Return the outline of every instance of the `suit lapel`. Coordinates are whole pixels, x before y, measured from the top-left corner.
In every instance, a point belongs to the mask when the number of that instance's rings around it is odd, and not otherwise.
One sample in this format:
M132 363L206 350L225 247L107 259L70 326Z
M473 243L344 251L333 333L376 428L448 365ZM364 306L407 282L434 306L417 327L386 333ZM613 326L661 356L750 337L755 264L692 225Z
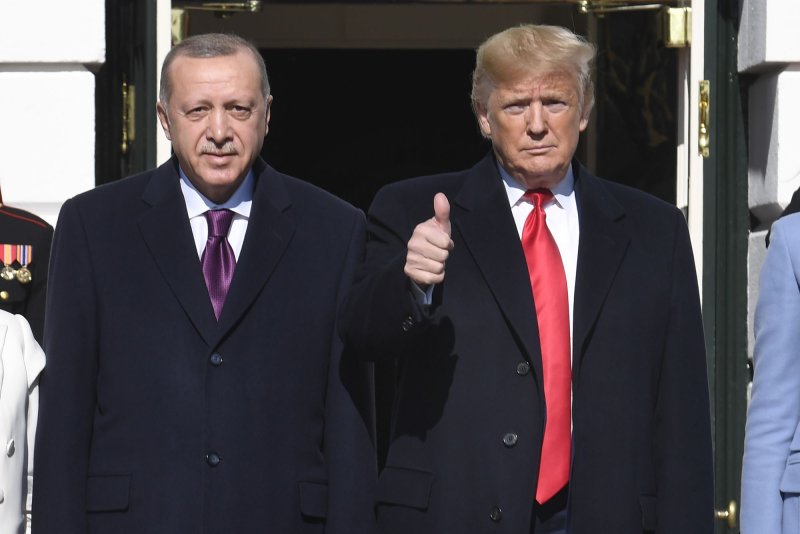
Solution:
M578 370L589 334L597 319L629 244L630 237L622 221L625 215L624 210L598 179L592 175L578 163L574 162L576 191L578 199L580 234L574 303L574 322L573 341L574 367Z
M259 159L254 165L254 172L256 179L251 213L242 249L225 303L220 318L216 341L222 338L239 320L259 294L284 253L295 231L295 224L291 216L291 200L281 175Z
M152 207L141 216L138 222L142 236L158 268L198 332L208 345L217 327L201 268L195 248L186 210L185 202L180 189L176 161L173 159L156 169L143 195L143 200Z
M454 201L454 209L451 213L452 221L460 233L464 244L474 259L512 330L522 344L538 376L542 376L541 360L535 312L524 255L505 191L493 158L490 154L470 170L462 188Z

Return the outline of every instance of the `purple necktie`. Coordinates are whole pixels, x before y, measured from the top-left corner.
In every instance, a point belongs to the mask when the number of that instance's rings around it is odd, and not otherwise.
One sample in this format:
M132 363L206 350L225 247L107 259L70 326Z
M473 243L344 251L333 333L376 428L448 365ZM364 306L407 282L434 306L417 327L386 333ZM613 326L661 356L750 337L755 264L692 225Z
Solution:
M227 239L228 233L234 213L226 209L206 211L205 215L208 223L208 239L201 258L202 270L212 303L216 318L219 319L233 275L236 263L235 257L231 246Z

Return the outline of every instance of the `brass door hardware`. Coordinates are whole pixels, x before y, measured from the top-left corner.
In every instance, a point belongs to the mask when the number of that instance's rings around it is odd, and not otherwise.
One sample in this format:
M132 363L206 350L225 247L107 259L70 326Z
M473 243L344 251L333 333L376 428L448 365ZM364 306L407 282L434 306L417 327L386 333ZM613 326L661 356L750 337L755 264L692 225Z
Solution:
M230 16L237 12L260 12L262 9L262 0L250 0L242 2L183 2L179 0L171 2L173 9L180 8L178 9L201 11L210 11L222 17Z
M608 14L641 11L660 11L661 23L661 32L663 36L664 46L668 48L682 48L690 46L692 29L691 20L691 7L679 7L670 5L674 3L667 0L646 3L641 1L577 0L578 11L583 14L592 14L598 17L603 17Z
M242 2L190 2L178 0L173 0L171 12L171 23L172 43L176 44L182 41L186 37L188 30L188 17L189 11L202 11L211 12L221 18L229 18L238 12L253 13L262 12L262 0L250 0Z
M691 44L692 22L692 15L690 7L666 7L662 9L663 27L663 34L664 46L668 48L682 48L687 47Z
M122 120L121 143L120 149L123 156L127 155L129 151L131 143L135 141L136 137L135 116L135 85L129 85L125 79L123 79L122 86Z
M701 80L699 87L699 110L698 133L698 150L701 156L705 158L709 158L710 152L710 82L707 80Z
M728 504L727 509L723 510L715 510L715 515L716 519L726 521L727 528L733 530L738 527L738 512L737 505L736 501L732 500Z
M619 1L621 2L612 1L612 2L600 0L580 0L577 2L579 12L585 14L594 14L600 16L611 13L635 11L639 11L658 10L665 6L661 3L640 3Z

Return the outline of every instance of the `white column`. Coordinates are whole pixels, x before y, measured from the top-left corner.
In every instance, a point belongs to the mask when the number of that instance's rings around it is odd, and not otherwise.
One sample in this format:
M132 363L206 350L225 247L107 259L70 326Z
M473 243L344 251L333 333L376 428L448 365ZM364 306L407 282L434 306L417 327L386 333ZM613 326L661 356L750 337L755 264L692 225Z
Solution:
M797 33L800 26L800 11L795 0L743 0L738 45L738 67L740 72L756 76L749 90L748 119L748 178L750 211L760 222L750 236L748 255L748 331L749 335L748 352L752 355L753 342L752 329L754 309L758 296L758 281L765 250L764 240L767 230L789 201L793 193L800 185L800 103L797 97L800 92L800 48Z

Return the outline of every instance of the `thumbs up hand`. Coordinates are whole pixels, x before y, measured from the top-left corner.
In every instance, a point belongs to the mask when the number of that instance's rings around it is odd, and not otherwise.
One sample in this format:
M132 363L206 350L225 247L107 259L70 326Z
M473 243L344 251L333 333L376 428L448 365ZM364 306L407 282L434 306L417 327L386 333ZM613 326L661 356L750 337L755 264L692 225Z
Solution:
M451 236L450 207L449 201L443 193L437 193L433 198L434 216L416 226L408 243L407 257L404 272L413 281L423 290L433 284L441 283L444 279L445 271L445 264L454 245Z

